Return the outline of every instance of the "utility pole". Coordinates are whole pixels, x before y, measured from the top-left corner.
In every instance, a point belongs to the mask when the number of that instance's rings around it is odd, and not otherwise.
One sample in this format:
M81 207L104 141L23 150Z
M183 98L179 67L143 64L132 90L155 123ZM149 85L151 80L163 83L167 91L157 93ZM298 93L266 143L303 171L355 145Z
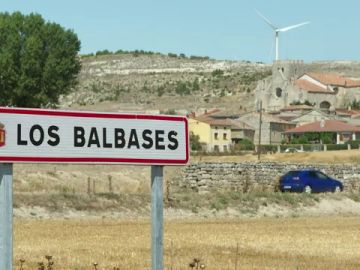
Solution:
M260 160L261 148L261 134L262 118L262 102L260 99L259 114L259 128L258 137L259 135L258 141L258 145L257 149L258 153L258 160Z

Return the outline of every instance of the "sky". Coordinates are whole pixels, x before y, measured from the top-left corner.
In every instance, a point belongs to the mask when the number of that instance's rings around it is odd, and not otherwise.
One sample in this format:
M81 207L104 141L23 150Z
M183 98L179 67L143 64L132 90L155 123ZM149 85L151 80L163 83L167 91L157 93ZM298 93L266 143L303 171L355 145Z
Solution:
M144 50L165 53L183 53L187 55L208 56L213 59L230 60L245 60L271 63L275 56L274 31L255 13L256 8L277 27L283 27L307 21L312 23L280 34L280 59L301 59L307 62L323 60L360 60L360 1L352 0L333 1L327 0L304 0L300 1L278 0L220 0L134 0L130 1L116 0L9 0L0 0L1 12L10 12L19 11L24 14L35 13L42 15L45 20L58 23L67 29L72 29L78 36L81 42L81 54L94 53L100 50Z

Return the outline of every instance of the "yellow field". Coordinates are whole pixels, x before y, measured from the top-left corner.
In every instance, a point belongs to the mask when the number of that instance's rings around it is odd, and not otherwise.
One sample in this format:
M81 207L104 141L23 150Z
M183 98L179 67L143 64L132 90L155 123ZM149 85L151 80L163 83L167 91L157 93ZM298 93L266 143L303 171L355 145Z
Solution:
M295 269L360 269L360 217L323 217L319 218L273 218L226 220L201 220L197 221L181 220L165 222L165 269L189 269L189 263L195 258L199 258L206 265L206 269ZM92 262L99 262L99 269L112 269L116 266L120 269L150 269L150 226L148 221L82 220L73 221L67 220L23 220L15 219L14 230L14 269L19 269L19 258L25 259L25 270L36 269L37 262L44 260L44 255L53 255L55 260L55 269L93 269ZM239 246L239 252L236 257L237 242ZM239 265L234 268L236 259Z

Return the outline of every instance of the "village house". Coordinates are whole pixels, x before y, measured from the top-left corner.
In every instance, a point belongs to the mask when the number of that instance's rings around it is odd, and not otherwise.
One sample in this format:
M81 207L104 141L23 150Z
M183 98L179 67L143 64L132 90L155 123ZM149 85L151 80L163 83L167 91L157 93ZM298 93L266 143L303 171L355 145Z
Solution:
M231 136L231 123L224 119L214 119L206 115L193 118L189 118L189 132L195 135L199 136L199 140L204 146L204 151L211 152L224 152L229 151L232 143Z
M228 121L231 125L231 139L233 144L241 143L241 141L246 140L253 142L254 142L255 129L243 122L231 119L228 119Z
M327 114L319 110L313 110L306 113L296 117L292 119L291 120L292 123L296 124L296 126L299 126L311 123L316 122L323 120L329 120L334 119L334 117L336 116Z
M295 127L296 124L281 119L271 114L267 113L262 113L261 130L261 137L260 144L280 144L282 140L282 133L287 130ZM259 138L260 116L260 112L249 112L251 113L246 113L240 116L237 120L245 123L254 129L254 141L253 139L254 144L258 144Z
M302 125L288 130L284 132L284 137L285 135L287 141L290 142L292 138L300 136L307 133L333 133L333 143L339 144L343 144L347 142L360 139L360 127L351 125L342 121L336 120L323 120L311 123Z

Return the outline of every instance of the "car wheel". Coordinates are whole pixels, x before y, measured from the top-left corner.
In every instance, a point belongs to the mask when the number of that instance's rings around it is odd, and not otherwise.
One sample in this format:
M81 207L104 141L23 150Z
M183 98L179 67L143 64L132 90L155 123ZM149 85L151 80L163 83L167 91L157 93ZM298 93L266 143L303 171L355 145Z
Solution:
M337 186L335 187L333 192L336 193L340 193L341 191L341 190L340 186Z
M303 190L303 192L308 194L312 193L312 188L310 186L306 185Z

